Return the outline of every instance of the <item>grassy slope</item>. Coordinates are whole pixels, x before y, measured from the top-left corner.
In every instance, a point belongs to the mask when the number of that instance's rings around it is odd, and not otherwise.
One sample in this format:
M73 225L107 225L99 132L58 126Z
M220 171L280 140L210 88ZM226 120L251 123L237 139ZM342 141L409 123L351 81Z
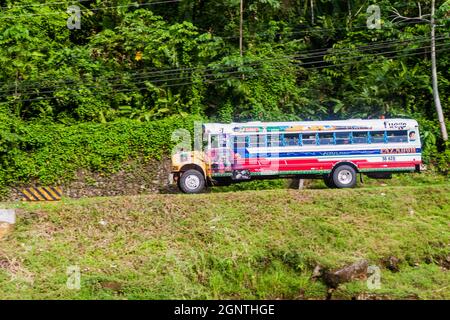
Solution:
M126 298L130 299L195 298L325 298L327 289L322 282L310 280L312 270L317 263L333 268L365 258L382 269L381 289L373 292L391 298L450 298L450 274L436 262L449 254L450 184L430 186L423 185L404 187L373 187L348 190L275 190L216 193L197 195L154 195L135 197L101 198L80 200L66 200L60 203L38 204L9 204L21 208L15 231L6 241L0 241L0 298L52 298ZM371 293L363 280L341 286L334 294L334 298L350 298L362 293ZM67 290L66 285L66 268L72 265L80 266L82 274L81 291ZM401 260L400 272L395 273L383 268L381 260L391 254Z

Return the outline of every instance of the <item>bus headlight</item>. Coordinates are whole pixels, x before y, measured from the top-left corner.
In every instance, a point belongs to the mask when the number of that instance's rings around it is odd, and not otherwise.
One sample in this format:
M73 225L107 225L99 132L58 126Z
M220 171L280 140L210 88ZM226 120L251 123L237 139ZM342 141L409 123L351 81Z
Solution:
M188 155L186 154L181 154L180 157L180 162L187 162L188 160Z

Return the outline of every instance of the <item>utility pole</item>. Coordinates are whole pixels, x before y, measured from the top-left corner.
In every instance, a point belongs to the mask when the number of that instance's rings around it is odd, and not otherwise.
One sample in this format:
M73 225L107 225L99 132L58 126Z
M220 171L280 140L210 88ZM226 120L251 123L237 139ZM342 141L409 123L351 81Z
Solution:
M240 41L239 39L240 54L241 58L243 55L243 17L244 7L243 0L240 0Z
M448 134L446 128L443 112L439 95L437 75L436 57L435 34L435 0L432 0L431 16L430 20L431 26L431 50L432 72L432 77L433 95L436 109L440 126L442 137L444 141L448 141Z
M240 38L239 42L240 52L241 62L242 64L243 50L243 22L244 4L244 0L240 0ZM245 80L245 76L243 73L241 76L242 80Z

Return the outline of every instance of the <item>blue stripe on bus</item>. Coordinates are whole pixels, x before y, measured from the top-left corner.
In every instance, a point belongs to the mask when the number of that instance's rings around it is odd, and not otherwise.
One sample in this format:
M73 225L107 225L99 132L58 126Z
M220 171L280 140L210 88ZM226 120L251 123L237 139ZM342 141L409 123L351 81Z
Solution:
M250 158L261 156L269 157L273 155L280 158L287 157L310 157L333 156L340 156L363 155L395 155L396 153L383 153L381 149L377 149L373 150L351 150L329 151L302 152L282 152L278 153L274 152L263 152L251 153L247 156ZM421 153L421 148L416 148L416 153ZM414 154L412 153L398 153L396 154ZM391 148L394 149L406 149L404 148Z

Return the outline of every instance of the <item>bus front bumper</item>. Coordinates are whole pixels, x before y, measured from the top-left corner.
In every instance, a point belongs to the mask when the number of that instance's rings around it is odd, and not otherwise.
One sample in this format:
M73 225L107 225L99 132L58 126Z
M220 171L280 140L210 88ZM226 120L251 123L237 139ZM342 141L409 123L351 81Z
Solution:
M179 172L172 172L168 175L168 179L169 185L177 184L178 180L180 175Z

